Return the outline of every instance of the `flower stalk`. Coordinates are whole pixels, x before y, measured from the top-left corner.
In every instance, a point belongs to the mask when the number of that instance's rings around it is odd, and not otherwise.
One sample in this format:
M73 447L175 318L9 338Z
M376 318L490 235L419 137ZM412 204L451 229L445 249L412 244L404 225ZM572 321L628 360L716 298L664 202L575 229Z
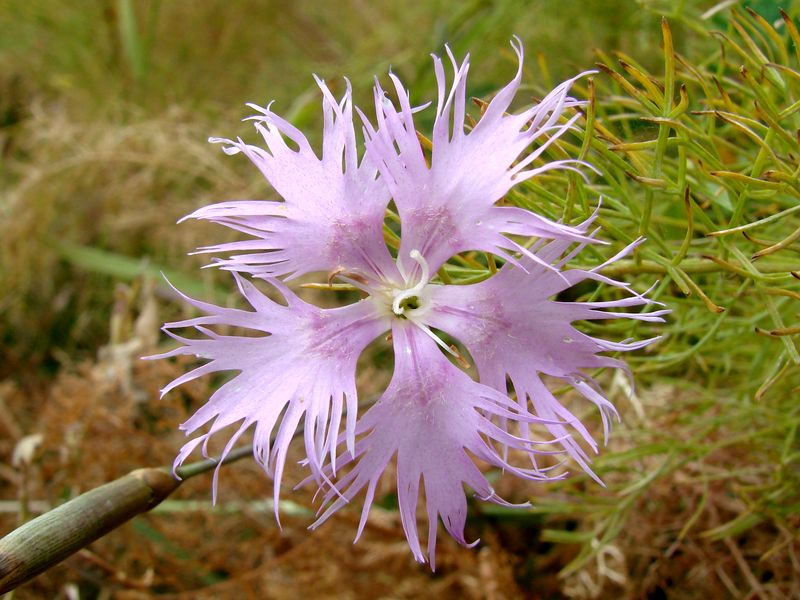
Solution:
M89 491L31 520L0 539L0 594L8 592L57 564L138 515L150 511L177 490L184 480L209 471L218 466L219 460L208 459L183 466L175 470L176 477L170 474L169 468L148 468L138 469L116 480ZM252 454L252 446L246 446L230 452L222 462L226 464Z

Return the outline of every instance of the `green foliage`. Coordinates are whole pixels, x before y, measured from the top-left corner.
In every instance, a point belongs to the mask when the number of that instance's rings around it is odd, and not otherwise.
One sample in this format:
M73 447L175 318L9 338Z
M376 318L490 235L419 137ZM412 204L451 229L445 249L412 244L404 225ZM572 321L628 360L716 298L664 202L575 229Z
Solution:
M569 500L553 503L544 499L536 511L579 519L580 531L546 530L546 539L582 543L582 550L562 572L567 575L587 565L647 508L642 501L663 485L678 486L681 478L703 483L704 493L693 499L690 485L684 485L691 506L678 510L662 497L660 510L676 510L684 525L660 534L678 544L694 526L709 540L735 538L766 521L789 539L798 535L798 522L790 516L800 513L800 460L796 436L800 418L798 403L800 310L800 37L788 13L774 25L752 11L732 11L718 31L706 20L686 11L663 23L664 70L655 75L623 52L599 53L599 74L582 90L591 101L585 110L584 129L574 141L556 144L549 159L578 155L602 171L590 184L571 174L567 181L531 182L515 202L553 213L552 190L570 186L563 218L572 222L585 218L596 196L604 198L598 222L620 247L643 235L647 240L634 256L603 271L633 283L642 291L658 278L652 296L673 310L666 327L626 324L615 332L623 338L658 333L664 338L647 354L634 359L634 370L648 408L641 414L640 425L623 431L623 449L604 453L597 461L599 472L610 484L611 503L575 478L562 487ZM675 51L670 26L675 23L718 42L712 52L684 54ZM709 508L709 503L728 506L726 511ZM722 520L712 527L710 510Z

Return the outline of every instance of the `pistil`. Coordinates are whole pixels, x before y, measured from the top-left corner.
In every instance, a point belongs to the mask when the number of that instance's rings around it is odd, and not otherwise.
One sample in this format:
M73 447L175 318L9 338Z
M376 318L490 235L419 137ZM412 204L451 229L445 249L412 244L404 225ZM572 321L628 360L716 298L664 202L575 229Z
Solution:
M428 282L430 273L428 263L418 250L414 249L408 255L420 265L421 271L420 280L413 287L402 290L396 290L393 294L393 298L392 309L395 315L402 317L407 309L413 310L419 307L419 295Z

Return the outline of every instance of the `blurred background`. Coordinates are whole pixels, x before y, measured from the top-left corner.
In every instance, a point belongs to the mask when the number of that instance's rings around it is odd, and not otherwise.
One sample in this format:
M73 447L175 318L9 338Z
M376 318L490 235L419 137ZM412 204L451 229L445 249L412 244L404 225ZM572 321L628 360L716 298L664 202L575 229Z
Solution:
M321 132L319 99L312 72L329 81L334 90L342 90L345 75L353 82L357 104L369 106L373 77L395 69L420 101L428 101L436 89L429 54L449 43L458 57L472 50L471 94L479 97L503 85L515 71L509 40L514 33L522 38L529 56L527 80L546 85L593 66L593 47L632 50L644 61L658 56L658 19L641 6L626 0L611 2L432 2L423 4L354 2L339 3L250 1L88 1L75 5L57 2L8 0L0 7L0 108L4 233L0 242L3 274L3 337L8 355L0 367L0 377L32 378L57 368L60 362L93 356L107 329L112 294L125 258L201 277L196 270L206 259L185 255L211 232L196 224L175 227L176 219L209 202L265 194L264 185L244 161L226 159L218 148L207 144L208 136L251 136L250 127L238 121L251 113L244 103L276 101L273 107L314 138Z
M161 272L192 295L224 303L234 301L226 275L200 268L208 259L186 253L211 240L231 239L219 228L196 222L175 225L178 219L200 206L231 199L271 197L264 182L244 159L226 157L206 140L210 136L252 138L245 102L269 103L318 143L321 121L314 72L340 93L345 75L352 81L357 105L369 106L373 76L397 71L418 103L435 96L435 82L429 54L450 45L457 57L472 52L469 94L484 97L508 82L517 67L508 40L518 34L527 50L525 84L541 89L594 65L599 51L629 53L647 70L664 71L660 17L688 10L724 24L730 8L752 6L771 23L779 18L777 1L748 2L481 0L412 2L236 0L96 0L92 1L4 0L0 5L0 491L0 533L52 505L138 467L170 464L183 439L175 429L207 396L214 382L195 382L160 402L157 391L187 365L137 361L160 345L159 324L183 313L163 284ZM686 590L680 571L626 573L622 551L613 546L591 574L557 575L576 553L567 536L557 542L539 539L543 517L478 514L470 524L470 538L483 537L482 547L470 552L444 539L436 575L412 562L390 501L378 509L361 543L351 547L357 513L337 519L315 534L305 532L313 505L309 495L287 493L283 532L275 526L267 503L271 485L256 466L244 461L222 472L222 507L211 509L208 477L189 482L161 511L138 519L17 592L17 598L221 598L225 597L416 598L435 594L448 598L642 597L693 597L670 588ZM717 48L714 38L674 21L675 49ZM361 388L378 390L387 375L386 359L378 350L362 368ZM725 560L722 572L737 560L720 541ZM729 595L731 588L719 582L707 589ZM565 529L581 530L579 519L571 517ZM519 103L526 104L535 94L530 87Z

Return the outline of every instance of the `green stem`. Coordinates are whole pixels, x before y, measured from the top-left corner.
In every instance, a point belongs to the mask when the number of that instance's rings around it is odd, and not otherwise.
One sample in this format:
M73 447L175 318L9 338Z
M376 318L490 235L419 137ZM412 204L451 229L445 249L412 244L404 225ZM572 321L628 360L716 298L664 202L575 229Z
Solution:
M205 473L217 467L219 463L219 459L208 459L178 467L174 471L175 475L181 480L189 479L197 475ZM223 465L233 462L253 454L253 449L252 444L231 450L222 462Z
M663 275L668 273L668 266L651 260L644 260L637 262L632 259L624 259L616 262L604 268L600 271L603 275L614 278L634 274L652 274ZM680 269L686 273L710 273L726 271L738 273L741 269L734 269L738 264L732 263L728 266L703 258L689 258L680 262ZM764 263L759 265L760 274L787 274L791 271L800 271L800 262L791 263L775 262L773 263ZM592 268L590 267L575 267L580 268ZM748 272L746 276L752 276Z
M184 480L217 468L218 460L209 459L177 468L175 478L167 468L154 468L138 469L116 480L89 491L43 514L19 527L0 540L0 594L10 591L63 560L138 515L154 508L177 489ZM229 463L252 454L252 447L243 447L230 452L222 464Z

